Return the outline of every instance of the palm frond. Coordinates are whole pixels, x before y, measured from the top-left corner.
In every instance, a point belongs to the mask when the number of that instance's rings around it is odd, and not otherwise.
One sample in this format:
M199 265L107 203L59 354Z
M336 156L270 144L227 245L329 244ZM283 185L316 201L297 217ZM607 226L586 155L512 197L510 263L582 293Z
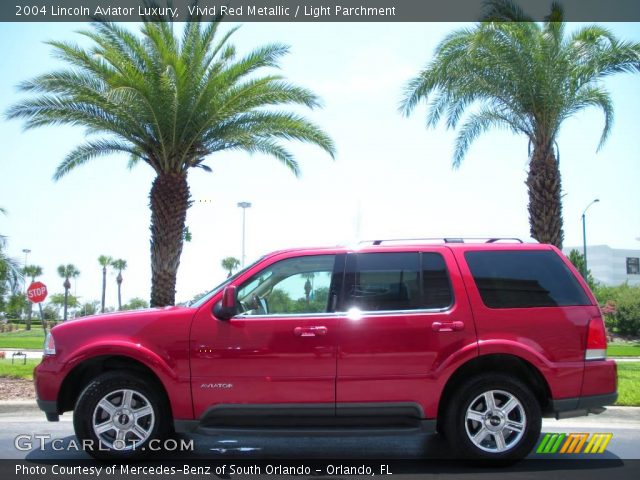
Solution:
M533 22L533 20L516 2L509 0L485 0L483 3L483 10L482 21L487 22Z
M608 93L601 88L595 87L585 87L579 91L573 99L571 103L563 113L565 118L572 116L581 110L593 106L598 107L603 111L605 121L597 149L599 151L603 146L610 134L614 118L614 111L612 99Z
M523 133L535 144L544 143L546 148L552 148L561 124L566 118L589 106L598 106L605 113L605 124L598 148L602 147L609 134L613 119L613 107L608 95L597 82L608 75L624 72L638 72L640 68L640 44L618 40L608 29L597 26L584 27L567 37L563 9L559 2L553 3L549 14L543 24L535 23L511 0L493 0L484 3L487 14L484 21L470 28L458 30L446 36L436 49L434 57L418 75L407 82L400 109L407 117L421 101L427 104L426 126L432 129L442 120L449 129L459 129L453 161L454 166L459 165L472 140L488 128L499 123L515 132ZM486 112L499 113L499 119L488 116Z
M483 109L478 112L470 114L458 131L456 139L453 163L453 168L458 168L465 156L472 143L483 133L492 128L496 127L509 128L513 130L511 123L511 119L497 111L489 109Z
M140 151L129 144L115 139L108 140L103 138L102 140L89 141L84 144L79 146L67 155L61 164L58 166L54 175L54 180L58 180L75 168L97 157L109 155L116 153L128 153L132 155L140 155Z
M55 55L71 68L42 75L20 85L21 90L31 95L8 109L6 117L24 120L24 129L63 124L82 126L99 138L81 145L67 156L57 169L54 178L58 179L76 167L96 157L121 152L129 154L129 168L142 161L158 172L184 172L189 168L203 168L202 161L208 155L231 146L236 149L246 145L249 152L270 152L288 166L296 165L280 143L291 140L307 142L319 146L333 157L336 147L327 134L303 117L281 112L268 113L272 107L303 106L311 109L321 106L321 101L312 91L289 82L268 70L278 69L282 58L289 52L288 46L276 43L259 47L236 59L236 48L228 42L236 28L220 33L220 17L213 22L203 24L196 20L184 26L181 34L177 35L171 22L146 20L138 36L122 25L98 21L79 33L91 41L91 46L85 49L71 42L49 41Z

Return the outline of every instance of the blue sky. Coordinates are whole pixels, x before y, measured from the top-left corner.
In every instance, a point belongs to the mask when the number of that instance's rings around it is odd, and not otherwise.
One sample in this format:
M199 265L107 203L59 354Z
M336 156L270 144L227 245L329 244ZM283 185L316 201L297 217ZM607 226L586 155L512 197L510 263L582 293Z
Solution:
M425 108L419 108L408 120L397 111L404 84L426 64L441 38L461 24L429 23L311 23L297 24L247 23L232 37L240 54L265 43L280 42L291 45L291 52L282 63L282 72L289 80L312 89L323 98L324 108L305 113L335 139L338 153L335 162L317 148L292 143L291 147L301 165L302 176L298 179L270 157L237 153L215 154L208 162L213 174L197 170L189 175L194 204L186 220L194 239L185 245L178 277L177 300L186 300L225 278L219 262L225 256L241 256L241 210L235 206L240 201L253 202L247 213L247 262L271 250L294 246L344 244L359 239L425 236L528 236L526 177L527 139L502 131L493 131L476 141L459 170L450 168L455 134L444 127L425 129ZM0 135L3 153L0 159L0 205L10 213L0 219L0 233L9 236L9 253L23 261L22 249L30 248L29 262L43 266L50 293L63 291L55 268L61 263L74 263L82 272L73 290L85 301L100 298L101 270L96 260L101 253L128 260L129 267L124 274L123 298L148 297L150 288L148 192L154 175L144 164L128 172L125 158L116 156L94 160L56 183L51 179L58 162L85 137L81 128L49 127L23 133L21 122L1 120ZM603 150L596 152L604 117L599 110L587 110L565 123L559 137L564 196L565 246L582 245L581 212L594 197L601 200L588 211L588 243L625 248L640 248L640 77L624 74L604 81L614 100L616 113L613 132ZM50 39L82 40L74 31L85 27L81 24L0 24L0 40L5 47L0 64L0 112L4 112L18 97L16 83L61 66L43 41ZM640 41L640 23L606 25L621 38ZM108 276L107 305L116 304L115 273Z

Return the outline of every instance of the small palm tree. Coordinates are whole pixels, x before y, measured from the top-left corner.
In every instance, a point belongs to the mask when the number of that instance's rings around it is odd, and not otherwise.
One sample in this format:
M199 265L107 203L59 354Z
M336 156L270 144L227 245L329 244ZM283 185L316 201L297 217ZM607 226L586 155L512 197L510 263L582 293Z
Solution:
M221 264L222 268L226 270L228 273L228 278L232 276L234 270L236 270L240 264L240 260L234 257L227 257L223 259L222 258Z
M219 35L222 16L204 25L199 17L187 18L181 35L170 21L157 18L143 23L140 36L115 23L95 22L92 29L81 33L94 44L86 50L72 43L49 41L55 52L70 68L48 73L20 85L21 91L35 95L19 102L7 112L7 117L24 119L26 128L63 124L84 126L99 138L91 138L71 152L57 168L54 178L58 180L77 167L99 157L125 152L130 158L130 165L143 164L152 169L155 175L149 195L151 212L151 306L174 305L176 280L184 239L186 213L191 204L187 174L195 169L212 170L205 163L213 153L235 150L272 156L297 175L300 169L294 157L281 142L293 140L315 144L334 157L334 144L330 137L303 116L288 110L288 106L317 107L321 104L316 95L287 81L273 71L279 67L280 59L288 53L288 47L280 44L262 46L240 57L229 40L235 29Z
M43 274L43 270L41 266L35 265L28 265L23 268L23 272L25 276L30 278L32 283L33 282L34 282L36 278L42 275Z
M118 293L118 310L122 310L121 293L121 286L123 281L122 272L124 270L127 268L127 262L122 259L112 260L111 266L119 272L116 278Z
M70 278L76 278L80 275L80 271L72 264L68 264L66 265L60 265L57 270L60 277L65 279L63 286L65 290L64 297L64 306L63 321L66 321L68 316L69 289L71 288Z
M610 132L613 119L613 103L601 80L619 72L637 72L640 68L640 44L618 40L609 30L599 26L585 26L567 36L562 7L555 2L544 24L537 24L510 0L492 0L485 2L488 13L485 21L473 27L455 31L446 37L436 49L435 58L407 85L402 110L408 116L421 101L428 103L427 125L434 128L444 116L448 128L456 128L464 117L463 123L458 129L453 162L454 169L459 166L473 141L490 128L503 128L526 135L530 146L529 169L526 183L529 195L528 207L531 236L541 242L554 244L561 249L563 240L562 196L557 137L563 121L588 107L599 107L604 113L604 127L598 148L604 144Z
M315 277L315 273L311 272L303 274L302 273L302 278L306 279L304 286L304 288L306 303L309 303L310 301L311 292L313 291L313 281Z
M22 269L24 276L31 278L31 282L34 282L37 277L43 275L43 270L41 266L33 265L28 265ZM25 325L25 330L31 330L32 304L31 300L28 303L27 317ZM42 312L42 307L40 303L38 304L41 312Z
M103 255L98 256L98 261L102 268L102 285L101 308L101 313L105 313L106 284L107 267L111 266L113 261L112 257Z

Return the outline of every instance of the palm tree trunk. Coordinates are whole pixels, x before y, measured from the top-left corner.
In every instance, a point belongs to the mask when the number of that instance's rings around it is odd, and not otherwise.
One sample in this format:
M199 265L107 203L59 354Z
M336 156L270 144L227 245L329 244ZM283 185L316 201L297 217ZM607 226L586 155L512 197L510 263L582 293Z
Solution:
M528 176L526 182L529 195L529 202L528 206L531 236L540 242L554 245L561 249L564 237L563 230L562 207L561 177L558 164L550 142L536 142L530 162Z
M118 296L118 310L122 310L121 294L121 290L122 278L121 273L120 271L117 278Z
M32 317L32 305L33 305L29 300L28 304L29 303L27 312L27 316L25 324L25 330L29 331L30 329L31 331Z
M46 328L46 323L45 323L43 311L42 307L42 303L41 301L38 305L41 323L42 324L43 332L46 338L47 329Z
M101 313L104 313L105 311L106 288L106 273L107 269L106 266L103 266L103 280L102 287L101 308Z
M183 245L183 235L186 219L186 214L190 204L190 195L186 173L164 173L158 175L153 183L150 194L151 222L151 254L152 282L150 306L155 307L171 305L175 304L175 293L176 277Z
M64 310L63 321L67 321L68 309L68 293L71 286L70 282L68 277L66 277L63 285L65 290L64 299Z
M68 288L65 288L64 301L64 308L63 321L65 321L67 320L68 302Z

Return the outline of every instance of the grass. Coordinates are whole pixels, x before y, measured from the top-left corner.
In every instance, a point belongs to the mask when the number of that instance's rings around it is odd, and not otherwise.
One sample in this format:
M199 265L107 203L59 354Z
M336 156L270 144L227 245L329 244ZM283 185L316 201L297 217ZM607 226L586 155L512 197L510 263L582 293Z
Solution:
M43 347L45 337L41 326L32 327L32 330L28 331L24 330L18 330L10 332L4 332L0 333L0 348L37 349L42 349Z
M618 390L619 396L616 405L635 406L640 406L640 362L621 362L617 364L618 374Z
M26 364L23 364L24 359L16 357L13 364L11 362L11 357L3 359L0 359L0 377L19 378L31 380L33 379L33 368L40 363L40 359L27 359Z
M609 345L608 344L607 353L608 356L617 357L623 357L634 356L640 357L640 343L613 343Z

